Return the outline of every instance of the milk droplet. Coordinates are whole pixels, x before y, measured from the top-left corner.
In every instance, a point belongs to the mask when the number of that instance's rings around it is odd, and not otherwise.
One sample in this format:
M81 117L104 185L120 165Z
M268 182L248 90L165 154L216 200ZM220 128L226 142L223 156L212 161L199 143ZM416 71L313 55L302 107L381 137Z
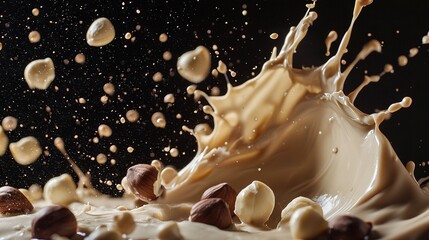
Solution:
M17 128L18 121L15 117L11 116L7 116L2 120L2 124L3 130L7 131L11 131Z
M165 128L166 124L166 121L163 113L159 112L155 112L152 116L151 118L152 124L156 127L161 128Z
M175 101L175 99L174 95L170 93L170 94L165 95L164 99L164 103L174 103Z
M51 58L41 59L35 60L29 63L26 67L24 71L24 77L30 89L39 89L43 90L47 89L55 77L55 69L54 64Z
M168 35L164 33L162 33L161 35L160 33L159 40L159 41L163 43L167 41L168 39Z
M132 36L130 32L127 32L124 37L126 37L124 38L128 40L131 39Z
M84 64L86 61L86 56L82 53L78 53L75 57L75 62L79 64Z
M179 152L177 148L171 148L169 152L172 157L177 157L179 154Z
M336 41L338 37L338 35L336 31L330 31L328 35L325 40L326 50L326 51L325 55L328 56L330 55L330 50L332 43Z
M187 80L193 83L198 83L204 80L208 75L210 71L211 65L211 56L209 51L206 47L202 46L198 46L198 47L191 51L186 52L179 57L177 63L177 69L180 75Z
M428 35L424 36L423 36L422 40L422 44L429 44L429 32Z
M105 85L104 83L103 90L107 95L112 96L114 95L115 91L115 86L111 83L106 83Z
M162 81L163 77L163 74L159 72L156 72L152 77L153 81L158 82Z
M96 19L90 26L86 34L86 38L88 45L92 46L97 47L103 46L109 44L115 37L115 30L113 25L110 20L104 17L103 17Z
M107 156L105 154L101 153L97 155L96 158L97 163L101 164L105 164L107 161Z
M112 134L112 130L109 126L105 124L100 124L98 128L98 132L100 137L110 137Z
M407 65L408 61L408 58L406 56L402 55L398 57L398 62L399 66L403 66Z
M129 122L136 122L139 118L139 112L136 110L128 110L126 114L126 117Z
M276 33L272 33L271 35L270 33L270 38L274 40L278 38L278 34Z
M104 95L105 96L100 97L100 102L104 104L106 104L108 101L108 97Z
M3 156L5 153L6 152L9 141L8 137L5 133L2 127L0 127L0 156Z
M227 70L227 68L225 64L226 63L223 63L220 59L218 63L217 71L223 74L226 74Z
M219 96L220 95L220 91L219 87L213 87L212 89L211 87L210 94L213 96Z
M188 92L186 93L190 95L194 94L195 90L196 92L197 86L193 84L191 85L189 85L186 90Z
M110 152L115 153L117 152L117 146L115 145L111 145L109 148Z
M22 165L28 165L32 163L37 160L38 157L42 154L42 150L38 141L35 137L31 136L20 139L18 142L14 142L9 144L9 148L15 161L19 164Z
M39 9L37 8L33 8L32 11L33 16L38 16L40 13Z
M36 43L40 41L41 40L41 36L39 32L37 31L31 31L28 36L29 41L32 43Z
M163 59L166 61L170 61L172 59L172 55L170 51L165 51L163 54Z
M417 55L419 51L418 48L411 48L409 51L409 57L411 58Z
M391 64L387 64L384 66L384 70L383 71L387 73L392 73L393 71L393 66Z

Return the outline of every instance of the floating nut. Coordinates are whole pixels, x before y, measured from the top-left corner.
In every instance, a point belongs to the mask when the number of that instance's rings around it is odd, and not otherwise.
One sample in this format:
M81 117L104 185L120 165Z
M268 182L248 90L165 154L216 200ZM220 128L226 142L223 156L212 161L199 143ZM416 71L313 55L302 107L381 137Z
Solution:
M50 239L52 235L56 234L60 236L69 238L76 234L77 230L77 221L75 215L66 207L58 205L53 205L44 208L37 212L32 222L32 237L39 239Z
M372 224L364 221L356 217L345 215L339 216L329 222L329 227L331 228L330 233L330 239L337 240L358 240L363 239L370 234L372 228Z
M88 45L96 47L100 47L109 44L115 37L115 30L113 25L110 20L104 17L102 17L97 19L92 23L88 29L86 34L86 38Z
M321 216L323 216L323 210L319 204L308 198L300 196L294 199L282 210L281 215L281 220L278 225L278 228L284 227L288 224L293 213L297 210L304 207L310 207L317 212Z
M235 203L236 201L237 193L231 186L226 183L221 183L219 184L214 186L207 189L202 195L201 199L216 198L220 198L224 200L228 205L231 215L232 216L234 216Z
M290 230L292 235L294 239L313 239L327 232L329 228L328 223L319 213L310 206L297 209L292 215L290 221Z
M249 185L240 191L237 197L235 205L235 213L243 223L256 226L263 226L268 220L271 215L274 208L275 201L275 197L273 192L268 186L263 183L259 181L254 181Z
M79 199L76 190L76 185L72 178L69 174L63 174L59 176L52 178L45 184L44 189L44 198L49 202L55 204L63 205L67 205Z
M197 222L204 223L210 225L215 226L221 229L225 229L232 225L232 220L229 209L227 203L223 199L219 198L209 198L200 201L193 205L191 209L189 220L193 222Z
M199 46L193 50L186 52L179 57L177 62L177 66L178 72L183 78L193 83L198 83L202 81L207 77L210 72L211 64L211 56L209 50L203 46Z
M182 240L184 239L180 232L177 222L170 221L172 222L168 222L161 224L158 228L158 239L163 240Z
M4 214L6 215L13 214L28 213L33 210L33 206L31 203L25 196L22 192L15 188L8 186L4 186L0 188L0 214Z
M114 220L113 229L123 234L129 234L133 232L136 227L136 225L133 216L128 212L124 212L122 213L114 216Z
M138 164L133 166L128 169L126 178L127 178L131 192L140 199L146 202L149 202L158 198L159 195L155 195L155 187L158 183L158 171L156 167L146 164Z

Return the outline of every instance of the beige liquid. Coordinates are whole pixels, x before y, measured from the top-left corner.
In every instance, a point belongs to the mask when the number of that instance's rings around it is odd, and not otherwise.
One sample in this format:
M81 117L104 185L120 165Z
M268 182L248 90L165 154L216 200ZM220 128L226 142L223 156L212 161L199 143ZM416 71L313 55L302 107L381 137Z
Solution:
M346 51L354 23L363 7L371 1L356 1L353 19L350 27L343 37L337 52L326 64L315 68L301 69L292 68L293 55L300 42L305 36L308 28L317 17L315 12L308 12L296 27L291 28L279 53L274 49L271 59L265 63L260 74L242 85L235 87L229 84L227 93L223 96L210 96L192 87L188 93L206 97L210 105L204 108L205 112L212 115L215 123L214 130L205 124L199 125L193 130L183 127L197 138L199 148L195 158L183 169L178 172L171 168L165 168L160 175L166 189L165 195L153 203L128 211L133 215L137 225L135 230L128 237L138 239L172 236L179 239L292 239L290 228L275 228L280 219L282 209L292 200L300 196L311 198L321 205L325 220L343 214L353 214L374 224L374 234L377 239L423 239L429 228L429 198L422 190L412 174L412 166L404 167L386 138L379 130L379 125L392 113L411 104L411 99L406 97L401 102L393 104L387 109L373 114L365 114L353 105L354 100L365 85L379 80L387 71L377 76L367 76L359 87L348 96L342 92L343 84L352 68L373 51L382 51L378 41L369 42L344 72L340 71L341 58ZM212 226L187 221L192 202L197 202L204 190L221 182L227 182L236 190L248 189L251 184L261 186L264 193L258 196L257 205L244 205L250 198L244 192L238 201L238 206L262 207L254 208L256 212L274 205L273 214L258 213L261 218L258 227L247 224L238 224L227 232ZM113 206L133 207L127 199L116 200L93 199L93 206L75 203L69 206L76 215L81 227L94 229L101 224L114 225L113 216L120 214ZM0 237L13 238L19 236L29 237L28 225L32 218L31 214L10 218L0 225ZM56 144L70 162L61 139L56 139ZM217 70L226 75L227 68L221 61ZM269 216L268 224L274 230L260 229ZM78 176L83 177L83 173L77 168ZM233 231L233 229L244 230L252 233ZM385 67L389 72L394 70L390 67ZM266 202L261 196L267 196ZM100 209L97 204L104 205ZM123 185L126 189L126 180Z

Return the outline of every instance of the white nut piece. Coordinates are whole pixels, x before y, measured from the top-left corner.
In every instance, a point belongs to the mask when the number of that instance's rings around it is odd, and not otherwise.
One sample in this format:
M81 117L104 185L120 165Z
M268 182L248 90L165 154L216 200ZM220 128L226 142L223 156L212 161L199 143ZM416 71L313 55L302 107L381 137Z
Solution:
M128 181L126 176L121 180L121 184L126 194L132 194L132 192Z
M61 176L55 177L51 179L45 184L44 189L44 196L45 200L54 204L67 205L79 199L76 190L76 185L72 178L69 174L62 174Z
M163 240L180 240L184 239L180 232L180 230L177 223L175 222L168 222L161 224L158 228L158 239Z
M321 206L316 202L308 198L300 196L294 199L282 210L281 215L281 220L278 225L278 228L281 228L287 226L294 212L300 208L309 207L313 208L320 216L323 216L323 210Z
M112 229L117 231L123 234L129 234L133 232L136 227L136 224L132 215L128 212L124 212L118 215L115 215L113 219L114 221L112 228Z
M310 206L297 209L292 215L290 221L290 230L292 235L294 239L313 239L318 236L324 233L329 228L328 223L319 213Z
M241 190L236 199L235 206L235 213L243 223L256 226L263 226L267 222L273 211L275 202L275 197L273 192L268 186L263 183L259 181L254 181L245 188Z
M123 239L120 233L114 230L109 230L105 227L99 227L94 231L89 235L89 236L84 239L87 240L123 240Z

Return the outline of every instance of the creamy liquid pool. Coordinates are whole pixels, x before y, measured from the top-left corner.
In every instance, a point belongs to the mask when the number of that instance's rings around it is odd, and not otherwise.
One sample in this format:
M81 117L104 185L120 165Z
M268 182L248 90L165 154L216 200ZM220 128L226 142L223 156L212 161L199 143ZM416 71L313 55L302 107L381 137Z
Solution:
M379 125L392 113L411 104L411 98L405 97L401 102L392 104L388 109L372 114L366 114L354 107L353 102L360 90L371 81L377 81L382 76L368 76L359 88L348 96L341 91L347 76L356 63L374 51L381 51L381 44L375 40L369 42L344 72L340 71L341 60L351 37L353 25L364 5L363 1L356 0L352 23L342 39L338 51L323 65L315 68L297 69L292 67L294 51L305 36L309 27L317 17L317 13L309 9L315 6L310 5L307 13L297 26L290 29L283 46L278 52L274 49L270 60L265 63L259 75L236 88L228 84L228 92L223 96L209 96L198 90L193 91L196 97L205 97L210 105L203 110L214 117L214 129L198 126L193 130L189 130L197 139L199 148L195 158L184 168L176 173L168 167L169 174L160 174L166 188L165 194L154 202L137 209L132 209L132 199L87 199L93 206L77 203L70 204L70 208L76 215L80 226L93 230L101 224L112 224L114 216L122 212L114 207L121 205L129 208L137 224L136 230L127 237L136 239L159 238L166 225L178 227L181 236L185 239L280 239L292 239L289 228L276 228L282 210L290 201L299 196L311 198L322 206L325 220L344 214L352 214L373 223L373 237L377 239L423 239L428 236L429 224L429 196L423 192L413 175L413 165L403 166L386 138L379 130ZM222 182L227 182L238 192L255 180L263 182L273 190L275 197L274 211L268 223L270 230L263 226L248 226L238 223L229 230L220 230L212 226L187 221L192 203L198 201L205 189ZM31 214L1 219L0 236L7 239L30 238L29 226L32 218ZM40 202L36 208L46 203Z

